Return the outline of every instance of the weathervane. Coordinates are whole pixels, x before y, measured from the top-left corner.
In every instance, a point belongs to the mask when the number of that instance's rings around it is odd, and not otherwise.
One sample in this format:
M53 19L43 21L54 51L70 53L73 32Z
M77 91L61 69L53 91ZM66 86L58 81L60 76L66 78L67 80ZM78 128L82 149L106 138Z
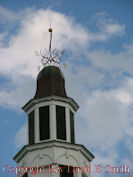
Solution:
M51 28L51 24L50 27L48 30L50 34L50 39L49 50L45 49L47 48L41 49L39 55L36 51L35 53L36 53L38 57L40 55L42 57L41 61L44 67L47 66L55 65L56 66L60 66L59 62L60 58L63 54L64 53L64 49L60 51L61 50L54 48L52 51L52 35L53 29Z

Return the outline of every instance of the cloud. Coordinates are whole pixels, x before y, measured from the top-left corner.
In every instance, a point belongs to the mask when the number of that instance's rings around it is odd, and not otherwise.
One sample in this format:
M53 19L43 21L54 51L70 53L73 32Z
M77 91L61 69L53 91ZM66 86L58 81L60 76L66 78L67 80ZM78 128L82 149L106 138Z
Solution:
M98 144L104 145L105 144L101 142L106 140L106 146L114 146L115 143L118 143L118 139L120 140L123 135L123 130L125 127L125 132L126 134L129 130L130 129L126 129L126 125L128 128L131 123L132 107L131 107L133 103L133 78L126 78L124 84L115 89L111 89L107 91L101 90L97 90L86 93L86 99L82 100L83 101L79 103L82 105L79 112L78 117L79 115L79 121L82 117L86 123L82 122L82 119L79 126L82 126L82 123L84 126L88 125L90 127L86 127L86 131L88 132L88 136L89 138L92 142L97 147ZM99 140L95 142L95 138L100 136ZM93 130L98 130L94 133ZM113 133L112 131L113 128Z
M97 20L97 24L98 26L101 30L102 31L108 34L109 36L109 34L112 35L119 35L117 36L122 35L125 33L125 25L120 25L119 23L112 19L108 17L106 13L104 13L100 12L102 13L98 13L92 18Z
M28 144L27 135L28 135L27 128L27 124L24 125L24 126L20 128L20 130L16 133L15 142L16 147L19 148L23 146L24 144Z
M125 26L124 24L120 24L116 21L108 17L106 13L102 12L98 13L92 17L92 19L96 24L97 28L98 26L99 32L91 33L90 31L90 40L95 41L105 41L105 42L111 38L111 37L116 36L121 36L125 34Z
M132 95L131 95L127 92L123 90L119 90L116 94L116 99L120 100L122 103L129 104L132 102Z
M132 101L133 94L132 89L133 91L133 78L126 78L124 84L117 88L104 91L102 90L97 90L86 93L86 98L80 102L80 108L76 120L76 136L80 144L85 144L88 148L88 149L92 151L95 156L96 157L92 163L93 168L97 163L103 166L109 164L113 166L119 166L125 163L132 169L131 161L133 160L129 157L133 156L132 150L133 146L132 147L133 141L133 126L132 128L133 122L132 118L133 110L132 112L133 99ZM92 174L93 177L97 174ZM123 151L123 155L121 154ZM106 174L102 174L103 176ZM82 91L79 92L82 93ZM121 147L121 152L120 150Z
M0 34L0 46L1 48L3 44L3 40L7 34L6 33L5 31L4 33Z
M14 109L20 111L20 108L33 97L35 92L36 86L36 80L29 76L21 76L19 75L14 78L12 78L12 82L8 84L6 83L4 84L4 88L0 90L0 105L2 105L2 107L7 108Z
M112 52L107 50L102 49L94 50L88 53L88 60L91 61L91 65L97 70L100 70L101 72L102 73L107 75L105 76L109 76L105 78L105 83L103 84L107 84L106 83L112 87L113 86L115 87L119 85L122 81L125 76L133 76L133 69L132 71L133 65L133 59L132 61L133 55L133 45L125 45L124 47L123 45L123 50L119 52L115 53ZM107 83L107 79L110 80L110 83Z
M125 110L126 110L124 106L121 102L116 99L114 93L111 91L95 91L91 93L91 94L84 102L83 106L80 111L79 116L80 120L82 116L82 118L85 122L82 123L84 127L88 133L87 137L93 146L93 147L97 147L98 146L103 151L105 151L112 147L116 145L123 135L123 129L125 126L126 117L125 114Z
M6 22L10 23L8 22L13 22L17 20L18 19L18 15L16 15L16 13L10 10L5 8L2 6L0 6L0 19L2 23L8 23Z

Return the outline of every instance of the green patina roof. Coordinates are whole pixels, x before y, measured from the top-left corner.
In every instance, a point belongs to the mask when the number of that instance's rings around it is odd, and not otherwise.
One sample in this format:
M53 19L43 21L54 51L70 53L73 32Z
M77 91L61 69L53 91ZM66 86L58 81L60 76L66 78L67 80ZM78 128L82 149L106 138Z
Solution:
M42 75L43 74L47 74L54 73L52 74L60 73L63 78L64 78L64 75L63 74L58 67L54 66L46 66L48 67L44 67L40 72L38 75L37 79L39 79Z

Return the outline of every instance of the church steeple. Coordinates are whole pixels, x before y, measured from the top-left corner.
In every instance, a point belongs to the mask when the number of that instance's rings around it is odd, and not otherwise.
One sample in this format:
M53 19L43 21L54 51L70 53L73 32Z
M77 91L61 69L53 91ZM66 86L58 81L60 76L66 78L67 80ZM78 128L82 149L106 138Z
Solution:
M28 118L28 126L29 144L39 143L39 142L51 140L59 140L68 142L75 143L74 122L74 115L78 108L79 108L75 101L67 96L65 88L65 80L63 74L60 69L59 66L59 52L55 54L51 48L52 36L52 28L49 28L50 36L49 52L47 52L47 55L41 52L42 60L44 67L40 72L38 75L37 80L37 87L35 95L33 99L27 104L23 107L23 110L27 112ZM57 65L58 63L58 66L54 66Z
M55 165L55 167L65 167L67 170L69 166L77 167L87 165L91 162L94 157L84 146L75 143L75 128L74 124L75 120L75 114L79 107L75 101L71 98L67 96L65 89L65 80L63 75L59 67L59 62L58 64L60 53L56 51L57 52L51 50L52 28L49 29L50 35L50 42L48 56L41 52L42 60L44 67L38 75L37 80L37 87L35 95L28 103L24 105L22 109L27 113L28 129L28 138L29 140L28 145L24 146L14 158L17 163L21 166L29 166L33 167L38 166L45 166L47 170L49 165ZM70 174L65 170L57 173L47 174L38 173L38 177L46 176L49 177L75 177L74 171ZM25 171L25 177L30 177L35 176ZM86 176L81 172L76 175L77 177Z

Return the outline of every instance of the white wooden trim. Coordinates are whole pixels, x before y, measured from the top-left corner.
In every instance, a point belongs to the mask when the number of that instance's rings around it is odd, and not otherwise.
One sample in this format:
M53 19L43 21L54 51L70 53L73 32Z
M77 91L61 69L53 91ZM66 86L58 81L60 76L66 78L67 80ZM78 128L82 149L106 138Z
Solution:
M51 104L50 107L50 139L52 140L56 140L57 135L56 134L56 109L54 104Z
M38 143L40 140L40 136L39 123L39 108L36 108L34 112L34 118L35 126L34 124L35 130L35 143Z

